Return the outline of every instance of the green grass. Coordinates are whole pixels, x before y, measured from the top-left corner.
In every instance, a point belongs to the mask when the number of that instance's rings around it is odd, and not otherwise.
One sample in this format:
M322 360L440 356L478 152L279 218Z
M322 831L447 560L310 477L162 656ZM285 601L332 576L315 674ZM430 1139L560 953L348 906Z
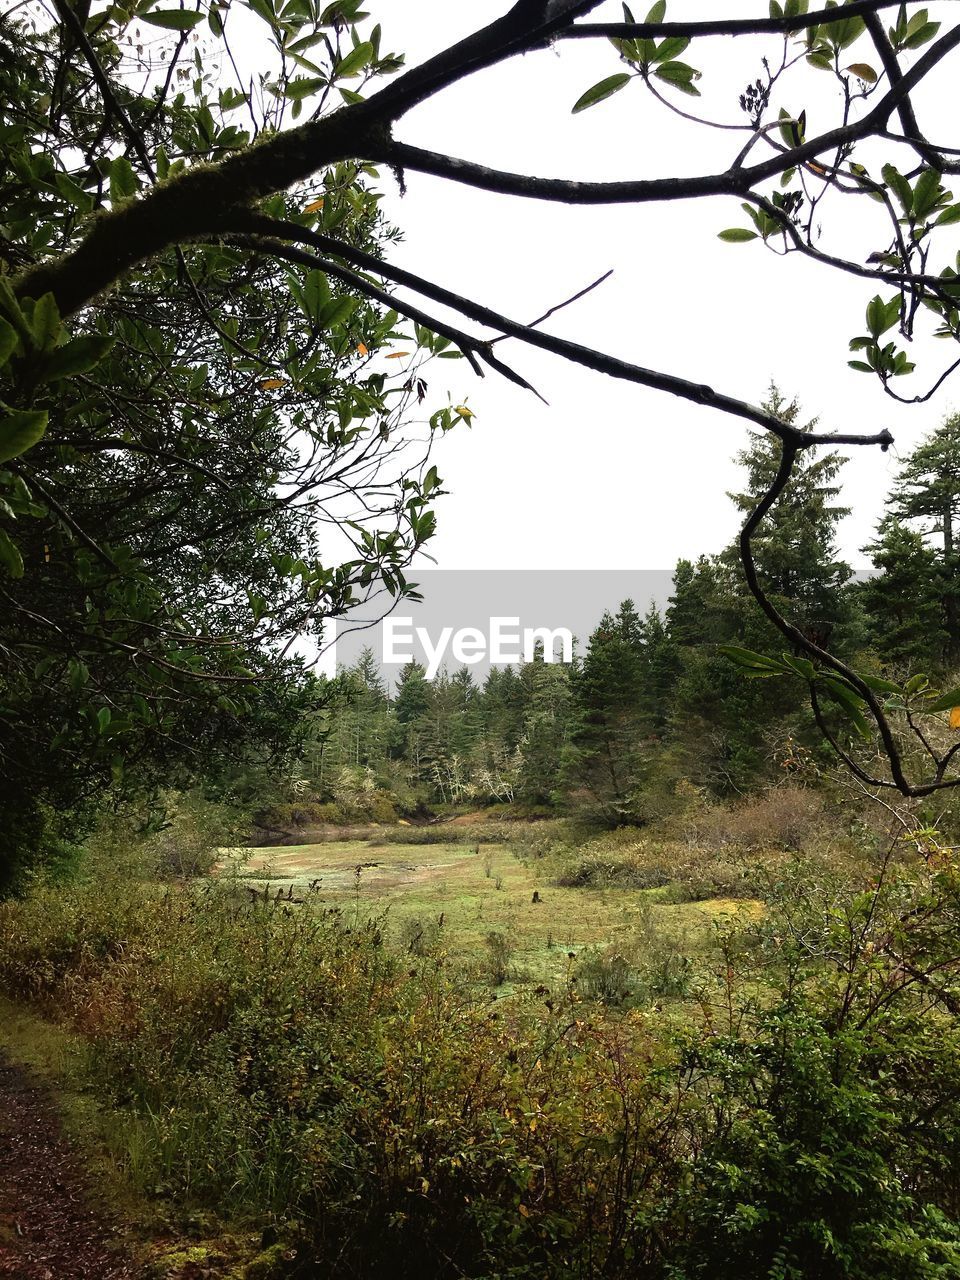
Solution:
M658 890L567 888L552 884L536 862L522 863L504 844L379 844L373 839L258 849L238 866L244 886L266 888L271 897L292 890L295 899L309 895L363 919L385 912L392 938L400 944L421 924L430 936L440 927L439 944L467 975L483 966L487 935L502 932L512 945L511 972L516 981L555 983L569 970L570 958L591 947L634 947L651 925L659 937L693 955L704 950L716 918L758 909L754 903L722 898L680 903L660 902Z

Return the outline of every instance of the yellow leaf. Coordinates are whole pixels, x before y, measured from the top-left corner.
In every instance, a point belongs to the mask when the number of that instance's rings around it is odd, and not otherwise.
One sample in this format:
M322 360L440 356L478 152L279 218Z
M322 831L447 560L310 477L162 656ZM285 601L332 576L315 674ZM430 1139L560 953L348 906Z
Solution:
M529 1128L529 1132L535 1132L537 1127L537 1121L535 1117L530 1121Z
M849 65L845 70L852 73L865 82L875 84L878 78L876 71L869 64L861 63L858 63Z
M951 728L960 730L960 705L952 709L950 713L949 722Z
M284 379L274 378L260 382L260 388L264 390L270 390L279 388L284 385Z
M475 415L471 409L464 405L456 405L456 411L461 417L469 420Z
M307 205L303 211L305 213L310 213L315 212L323 208L325 198L321 197Z
M409 353L403 352L392 352L384 358L391 359L397 359L404 358L409 355Z
M530 1214L530 1211L526 1205L521 1202L518 1206L519 1214L525 1218L529 1218Z
M369 354L369 350L365 344L362 341L357 344L357 349L358 353L362 356L366 356Z

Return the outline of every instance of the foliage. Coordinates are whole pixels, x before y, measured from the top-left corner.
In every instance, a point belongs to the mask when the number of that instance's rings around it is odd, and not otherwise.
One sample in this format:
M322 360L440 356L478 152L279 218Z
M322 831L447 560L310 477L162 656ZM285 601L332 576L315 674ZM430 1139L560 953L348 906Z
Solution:
M471 999L438 953L393 955L380 922L313 909L242 907L228 885L162 889L125 878L36 894L0 908L0 979L6 989L70 1020L92 1047L92 1068L110 1090L145 1166L140 1175L179 1201L252 1211L275 1221L305 1263L338 1274L441 1276L453 1260L466 1275L541 1274L566 1280L602 1271L614 1277L820 1275L855 1280L878 1274L946 1280L959 1266L955 1168L960 1132L956 1011L957 873L948 850L936 850L929 860L891 854L873 877L838 875L811 859L782 869L768 916L717 933L715 973L698 976L680 1019L635 1011L610 1015L592 999L626 988L624 967L605 960L599 988L583 1001L571 987L510 1002ZM692 976L651 954L650 997L682 999Z

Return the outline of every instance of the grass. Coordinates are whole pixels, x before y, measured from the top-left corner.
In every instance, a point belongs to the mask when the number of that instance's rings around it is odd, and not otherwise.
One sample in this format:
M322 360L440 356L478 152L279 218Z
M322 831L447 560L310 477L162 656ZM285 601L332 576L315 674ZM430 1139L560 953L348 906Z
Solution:
M512 952L511 971L514 981L553 984L563 978L572 958L588 948L630 946L652 925L657 936L696 955L707 947L714 921L757 908L755 903L719 897L698 902L662 902L660 891L623 888L571 888L555 885L536 862L521 863L506 844L467 845L454 843L409 845L354 841L259 849L242 863L239 872L244 886L266 888L271 895L292 891L295 899L311 894L324 903L366 918L386 912L391 934L397 942L415 935L420 924L431 937L439 931L439 942L450 958L468 974L481 967L487 936L494 931L508 938Z

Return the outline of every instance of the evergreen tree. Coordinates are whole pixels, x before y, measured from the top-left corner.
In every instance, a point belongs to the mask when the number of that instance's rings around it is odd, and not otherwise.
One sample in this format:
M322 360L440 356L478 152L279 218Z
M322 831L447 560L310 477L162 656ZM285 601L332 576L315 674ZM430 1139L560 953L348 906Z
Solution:
M889 505L893 515L916 526L924 537L936 539L939 564L940 592L947 639L946 659L953 664L960 659L960 530L960 413L948 418L913 451L899 474Z
M926 543L922 534L910 528L895 516L888 514L880 524L876 540L864 548L880 573L860 585L860 598L868 620L872 645L885 664L905 671L934 670L942 666L948 645L943 604L943 577L937 553Z
M520 792L524 799L537 805L554 802L559 787L564 748L569 733L572 697L569 669L561 663L546 663L540 649L532 662L525 665L522 673L528 684L529 693L521 750L522 762Z
M572 681L575 706L572 730L564 768L564 785L587 796L597 815L613 823L638 821L642 816L638 796L646 756L645 739L650 732L643 713L644 640L643 627L632 600L623 601L616 616L606 612L590 639L589 648Z
M837 556L836 527L849 510L835 504L839 489L835 479L846 460L835 452L816 457L809 450L800 453L788 484L751 541L760 584L779 609L818 644L827 644L836 630L851 622L851 604L844 588L852 574L849 566ZM745 517L752 512L773 481L780 463L781 445L771 434L752 433L751 445L736 458L747 471L745 490L728 495ZM800 413L797 401L786 402L776 387L772 385L762 408L793 426ZM735 544L723 554L730 566L740 566L739 546ZM814 419L803 430L812 430L817 423Z

